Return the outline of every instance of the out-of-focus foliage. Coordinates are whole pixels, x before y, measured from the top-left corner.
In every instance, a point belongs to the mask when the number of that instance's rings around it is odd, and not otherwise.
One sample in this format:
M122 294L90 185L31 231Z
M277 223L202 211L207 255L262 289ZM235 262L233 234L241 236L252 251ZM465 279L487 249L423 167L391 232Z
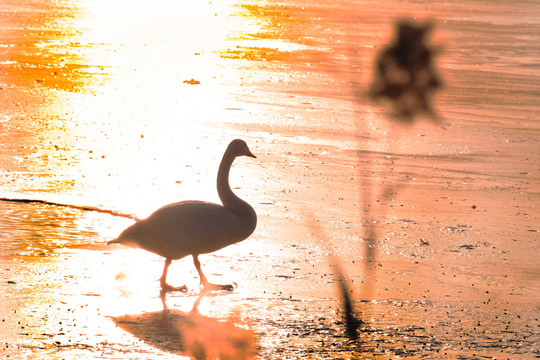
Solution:
M433 91L441 86L442 82L435 68L434 56L437 52L436 48L429 43L429 35L433 27L433 23L429 21L424 23L413 22L412 20L400 20L396 23L394 39L388 46L382 49L375 63L374 79L370 89L370 96L374 99L384 99L389 100L393 108L393 115L396 120L406 123L412 123L418 115L426 114L436 121L437 117L431 103Z

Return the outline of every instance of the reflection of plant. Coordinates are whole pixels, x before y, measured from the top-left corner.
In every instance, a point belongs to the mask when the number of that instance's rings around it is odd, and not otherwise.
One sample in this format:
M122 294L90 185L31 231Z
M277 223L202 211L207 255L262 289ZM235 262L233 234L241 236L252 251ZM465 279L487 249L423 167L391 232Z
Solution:
M353 302L350 296L350 290L346 283L346 280L339 266L337 266L338 271L337 272L336 277L338 281L338 285L340 290L340 295L342 299L346 330L348 337L353 340L358 340L358 329L363 323L354 309ZM335 264L338 265L337 261Z
M395 119L403 123L412 123L419 114L426 114L436 120L436 115L432 107L431 100L432 92L441 86L442 82L435 70L433 58L437 50L426 42L426 38L433 26L432 21L421 24L406 20L399 20L395 26L395 41L381 51L376 61L374 72L374 80L369 90L370 96L374 99L382 98L390 101L392 105ZM366 221L365 231L362 237L365 241L364 266L364 274L366 278L362 291L364 298L372 297L374 282L367 280L376 278L377 242L380 230L371 212L373 186L366 182L362 200L367 206L364 216ZM357 331L361 321L357 319L344 275L339 266L339 261L334 258L333 262L338 269L336 276L340 290L347 334L352 339L357 339L358 335ZM379 200L384 200L396 194L399 185L388 185L382 189Z
M335 274L334 274L340 297L342 301L344 322L347 336L352 340L358 340L359 335L358 331L360 327L364 322L360 319L359 314L354 308L353 304L353 300L350 295L351 290L347 284L347 280L341 265L341 263L337 257L333 255L332 247L323 239L328 239L318 221L315 221L315 215L309 212L306 217L307 221L306 223L312 231L326 248L329 255L329 260L331 264L335 269Z
M394 41L381 52L376 61L374 72L375 77L370 90L370 94L373 99L383 98L389 100L392 104L396 118L401 121L407 123L413 122L416 115L425 113L435 119L435 114L431 104L431 96L433 91L441 86L441 81L435 69L433 58L437 50L427 42L427 37L433 26L433 22L426 22L425 24L415 23L409 20L401 20L396 23Z

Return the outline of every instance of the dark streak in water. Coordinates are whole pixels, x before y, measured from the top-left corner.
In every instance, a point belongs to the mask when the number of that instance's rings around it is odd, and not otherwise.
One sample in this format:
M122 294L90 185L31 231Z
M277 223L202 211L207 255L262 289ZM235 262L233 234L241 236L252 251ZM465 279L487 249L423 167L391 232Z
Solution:
M135 220L136 221L140 219L136 216L131 214L126 214L111 210L102 209L95 207L86 206L82 206L70 204L58 203L44 200L36 199L22 199L4 198L0 198L0 201L7 202L11 202L31 204L40 204L49 205L74 209L85 211L97 212L114 216L119 217Z

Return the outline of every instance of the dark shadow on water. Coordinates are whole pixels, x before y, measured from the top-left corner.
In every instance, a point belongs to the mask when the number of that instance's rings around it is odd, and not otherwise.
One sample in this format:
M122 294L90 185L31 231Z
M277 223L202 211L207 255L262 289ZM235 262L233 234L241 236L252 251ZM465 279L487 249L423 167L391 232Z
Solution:
M191 356L196 359L218 358L223 359L248 359L254 357L255 337L251 331L238 327L235 323L201 315L197 310L198 304L205 294L203 293L197 298L192 311L186 313L182 311L165 307L162 311L126 315L111 317L117 326L156 348L171 353Z
M111 318L119 327L137 337L152 346L162 350L174 353L181 353L185 351L183 331L181 330L194 325L189 315L180 311L173 310L130 315L125 315Z

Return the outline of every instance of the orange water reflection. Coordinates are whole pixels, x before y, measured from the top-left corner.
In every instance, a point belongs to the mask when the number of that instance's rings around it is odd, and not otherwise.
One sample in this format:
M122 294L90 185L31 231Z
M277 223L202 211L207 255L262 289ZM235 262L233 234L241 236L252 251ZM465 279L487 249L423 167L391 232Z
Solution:
M229 81L239 77L234 67L224 66L218 52L227 47L229 35L243 26L243 20L230 15L237 10L229 2L194 4L188 2L168 1L152 4L143 1L110 4L106 1L71 1L58 4L29 4L20 15L16 2L6 4L12 30L3 42L7 44L1 48L3 58L4 84L10 88L8 102L13 102L24 96L36 110L21 109L20 117L10 116L10 123L19 122L22 129L11 148L19 149L18 157L7 157L13 169L30 170L30 179L19 177L19 191L42 192L39 196L60 201L117 208L143 216L158 206L175 199L196 198L216 200L215 191L209 197L209 187L213 187L217 165L224 147L230 139L207 125L228 116L226 109L237 107L227 90ZM26 31L26 11L32 19L31 31ZM196 79L197 86L185 80Z

